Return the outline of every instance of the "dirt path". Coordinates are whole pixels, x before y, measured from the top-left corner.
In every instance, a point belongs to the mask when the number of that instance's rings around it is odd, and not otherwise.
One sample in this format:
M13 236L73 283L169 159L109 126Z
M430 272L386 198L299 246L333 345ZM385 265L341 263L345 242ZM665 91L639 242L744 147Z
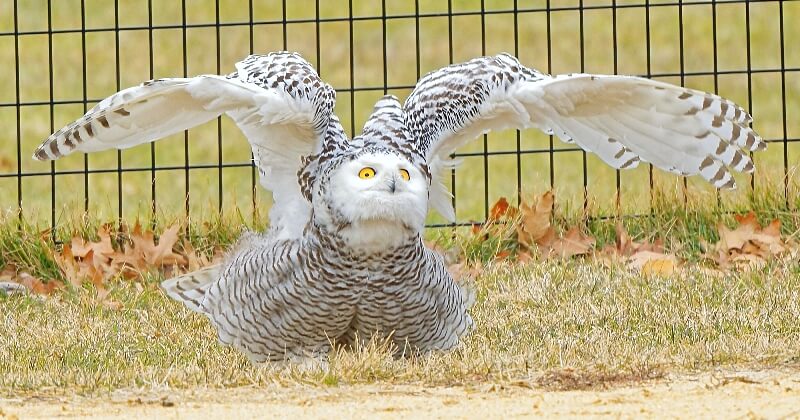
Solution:
M114 417L137 418L197 418L205 420L215 418L239 419L256 417L301 419L306 418L505 418L553 416L672 417L717 417L800 418L800 372L769 371L765 372L732 372L673 377L647 383L602 390L576 391L549 391L518 386L483 385L475 388L465 387L379 386L347 386L328 388L240 388L225 390L200 389L143 393L134 391L117 391L107 398L91 399L76 397L33 397L0 399L0 417L13 418L101 418Z

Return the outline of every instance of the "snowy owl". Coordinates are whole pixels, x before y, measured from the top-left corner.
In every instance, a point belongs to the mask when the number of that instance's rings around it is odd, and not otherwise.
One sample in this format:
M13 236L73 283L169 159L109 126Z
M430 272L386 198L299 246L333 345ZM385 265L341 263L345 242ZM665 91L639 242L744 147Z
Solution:
M403 105L393 95L379 99L361 134L349 140L334 112L335 92L298 53L281 52L247 57L228 76L208 75L153 80L121 91L100 102L79 119L54 133L35 151L34 159L51 160L75 152L128 148L185 130L226 114L233 119L249 141L262 186L274 194L268 232L244 234L223 264L163 282L168 295L211 319L221 341L242 351L254 361L325 357L333 343L351 344L359 337L389 337L405 355L452 349L474 325L468 311L470 294L452 279L439 255L426 247L421 239L427 213L433 208L452 221L455 217L447 188L437 180L442 171L455 163L448 158L458 148L488 130L535 127L591 152L616 169L634 168L642 161L681 175L699 174L719 189L736 186L730 170L749 172L755 168L747 152L765 148L763 140L749 127L751 116L738 105L715 95L638 77L579 74L551 76L526 67L508 54L478 58L431 72L421 79Z

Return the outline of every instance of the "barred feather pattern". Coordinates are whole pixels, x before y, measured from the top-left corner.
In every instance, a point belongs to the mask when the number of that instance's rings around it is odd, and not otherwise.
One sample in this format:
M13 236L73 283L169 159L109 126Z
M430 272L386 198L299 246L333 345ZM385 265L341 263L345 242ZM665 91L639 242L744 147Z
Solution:
M735 180L730 171L751 172L755 169L752 160L745 152L765 149L766 144L750 126L751 116L739 105L716 95L639 77L611 75L574 74L551 76L523 66L516 58L504 53L493 57L482 57L434 71L422 77L404 104L405 120L434 173L449 165L449 156L461 146L480 135L492 130L512 128L521 129L534 127L593 153L616 169L635 168L642 160L664 170L681 175L700 175L718 189L736 188ZM450 220L454 219L445 188L434 186L431 199L435 207Z
M333 344L354 345L356 338L367 339L375 336L390 337L404 354L451 349L474 324L467 311L466 293L450 278L440 256L425 248L417 235L399 248L368 254L355 254L333 233L310 227L302 240L276 240L269 235L249 234L244 236L231 254L219 280L207 287L200 308L217 328L220 341L241 350L255 362L292 360L305 357L320 358L327 354Z
M319 357L327 353L332 342L346 331L360 295L359 287L364 281L353 262L331 247L328 238L311 235L299 240L276 240L268 235L251 234L243 238L229 259L220 279L212 284L208 290L201 308L217 329L219 340L240 350L256 362L289 360L300 357Z
M490 100L506 91L518 82L533 82L550 77L520 64L517 59L506 54L493 57L480 57L461 63L453 64L427 74L420 79L404 104L405 122L415 137L418 144L417 148L429 157L442 142L453 136L463 137L463 141L473 140L460 132L483 118L489 125L481 128L481 132L518 126L522 128L533 125L525 120L526 115L513 115L509 112L518 112L519 109L499 109L500 104L491 107ZM493 124L487 118L494 118L497 122ZM453 150L461 144L448 148ZM497 117L507 117L507 121ZM504 112L509 115L497 115Z
M312 124L314 131L321 135L326 132L335 104L336 92L331 86L321 80L313 67L297 53L282 52L263 55L253 54L236 64L237 71L225 76L229 79L235 79L258 86L266 90L276 90L283 91L298 100L309 100L314 110Z
M296 179L304 158L321 151L340 151L346 148L347 137L333 111L335 103L335 89L321 80L311 65L297 53L277 52L264 55L250 55L236 65L236 71L225 76L207 75L185 78L166 78L151 80L116 93L101 101L83 116L52 134L35 151L34 158L38 160L56 159L78 151L89 152L115 148L123 149L159 139L204 123L224 114L232 118L248 139L262 187L272 191L275 204L270 211L271 229L280 230L284 237L298 237L310 216L310 207Z
M312 111L311 128L319 135L325 135L335 103L335 90L321 80L311 65L296 53L278 52L264 55L251 55L235 65L238 70L225 76L203 75L192 78L166 78L150 80L116 93L96 104L84 116L53 133L35 152L33 157L38 160L56 159L76 151L94 151L109 148L121 148L158 139L174 132L200 124L225 112L243 113L246 117L235 118L240 125L264 123L290 123L292 115L284 110L269 110L270 116L283 112L284 116L277 121L265 121L266 115L252 104L235 102L241 97L227 96L212 97L220 91L200 92L192 91L192 84L225 80L232 82L235 86L252 88L241 92L248 96L256 96L259 92L272 91L285 93L298 103L292 111L298 113L303 101L308 101ZM199 101L191 111L201 114L187 122L170 120L171 127L161 127L165 121L152 127L144 126L136 107L160 105L164 102L159 96L165 89L181 90L188 89L193 99ZM111 142L108 136L121 137L113 130L133 129L128 132L120 133L129 138L115 138ZM190 116L186 109L174 109ZM179 117L180 112L162 118ZM169 110L167 106L158 110L163 113Z
M354 343L358 339L367 339L377 334L381 336L390 336L399 354L405 355L452 349L459 343L459 339L471 331L475 323L468 312L468 292L454 281L446 269L441 257L418 243L413 243L392 251L390 261L387 255L374 256L368 264L381 268L370 272L366 290L359 302L350 327L340 341L346 344Z

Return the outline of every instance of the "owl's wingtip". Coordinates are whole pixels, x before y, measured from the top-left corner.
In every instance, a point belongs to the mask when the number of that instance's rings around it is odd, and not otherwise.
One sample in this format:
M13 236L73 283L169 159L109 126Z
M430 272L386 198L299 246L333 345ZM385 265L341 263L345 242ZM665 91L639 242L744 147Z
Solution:
M46 152L43 146L45 145L43 145L36 149L36 150L31 156L33 160L38 161L44 161L53 160Z

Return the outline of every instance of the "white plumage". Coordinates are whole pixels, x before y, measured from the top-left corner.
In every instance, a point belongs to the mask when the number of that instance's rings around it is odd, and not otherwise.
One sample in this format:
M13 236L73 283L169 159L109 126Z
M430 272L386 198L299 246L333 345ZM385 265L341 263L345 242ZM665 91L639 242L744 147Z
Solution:
M741 150L760 150L767 146L749 126L751 115L734 103L715 95L638 77L580 74L550 76L522 66L516 58L506 54L494 57L483 57L450 66L428 74L419 81L404 106L408 125L424 150L434 173L448 163L448 158L458 147L491 130L536 128L598 155L606 163L617 169L631 169L644 160L661 169L682 175L700 175L719 189L735 189L735 182L728 169L746 172L754 170L752 160ZM431 202L437 210L449 219L455 220L447 189L439 185L432 190Z
M750 116L740 107L718 96L641 78L579 74L553 77L524 67L513 56L482 57L424 75L403 106L391 95L379 100L361 135L349 140L334 113L335 93L299 55L285 52L247 57L231 75L153 80L122 91L100 102L81 118L51 135L33 154L39 160L55 159L71 153L130 147L182 131L225 114L233 119L249 140L262 185L274 194L268 233L244 235L223 264L163 282L166 294L208 317L217 328L220 340L241 350L255 361L324 357L334 343L346 345L375 334L391 336L401 354L451 349L472 327L467 294L449 275L440 256L425 247L420 239L428 208L434 208L450 219L455 219L446 187L434 180L457 148L481 134L495 129L535 127L578 145L617 169L633 168L643 160L665 170L684 175L699 174L719 189L736 186L729 170L752 172L754 163L743 151L761 150L766 144L749 126Z

